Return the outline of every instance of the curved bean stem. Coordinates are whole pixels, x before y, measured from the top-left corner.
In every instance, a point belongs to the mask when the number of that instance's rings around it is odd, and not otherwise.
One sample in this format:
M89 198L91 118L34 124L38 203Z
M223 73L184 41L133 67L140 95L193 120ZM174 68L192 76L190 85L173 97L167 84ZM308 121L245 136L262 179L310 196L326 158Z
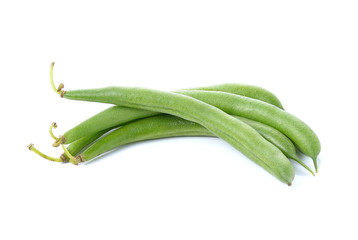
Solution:
M41 152L33 146L35 145L33 144L29 144L28 147L29 150L34 152L43 158L51 161L58 162L66 162L66 159L61 158L63 157L57 158L51 157Z
M62 93L62 89L64 88L64 84L62 83L61 82L57 88L56 88L54 83L53 76L53 72L54 64L56 63L52 62L50 66L50 80L52 88L57 94L61 95Z
M49 130L50 135L53 139L57 141L58 139L53 133L53 129L57 128L57 126L56 122L53 122L50 127Z
M77 165L78 165L79 162L81 162L80 160L73 156L72 155L66 148L63 143L62 145L61 143L61 147L62 147L67 158L65 159L69 159L69 162L74 164Z

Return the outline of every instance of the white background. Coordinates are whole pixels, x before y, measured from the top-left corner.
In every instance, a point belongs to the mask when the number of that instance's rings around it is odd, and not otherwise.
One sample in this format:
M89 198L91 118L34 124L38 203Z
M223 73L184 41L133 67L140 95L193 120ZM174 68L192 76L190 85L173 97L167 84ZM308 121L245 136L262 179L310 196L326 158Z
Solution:
M357 239L357 186L357 88L355 84L358 78L358 1L92 1L5 1L0 2L0 59L1 99L0 216L0 239L260 239L321 239L326 238ZM127 146L82 167L45 161L26 149L26 145L31 142L49 155L58 156L62 150L52 148L48 130L50 124L55 120L59 126L54 133L59 134L108 106L103 104L75 102L59 98L51 89L48 74L50 61L56 61L54 72L56 84L63 82L66 89L89 88L114 85L137 86L168 90L234 82L258 85L275 93L288 111L299 117L315 130L322 143L318 173L315 178L295 164L297 174L291 188L283 184L221 140L212 138L185 138L160 140ZM302 157L304 161L312 167L311 159Z

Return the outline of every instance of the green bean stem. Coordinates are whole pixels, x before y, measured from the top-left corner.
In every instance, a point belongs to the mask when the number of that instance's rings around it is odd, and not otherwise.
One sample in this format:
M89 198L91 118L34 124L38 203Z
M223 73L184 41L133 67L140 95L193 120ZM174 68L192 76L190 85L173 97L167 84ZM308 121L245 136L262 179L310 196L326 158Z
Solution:
M50 135L54 140L58 141L58 139L53 133L53 129L57 128L57 124L54 122L53 122L50 127L49 130Z
M48 156L49 155L44 154L34 147L34 144L29 144L28 147L29 150L34 152L43 158L51 161L58 162L66 162L66 158L60 157L61 158L56 158Z
M64 89L64 85L63 83L59 83L61 84L57 87L59 88L56 88L54 83L53 76L53 72L54 64L56 63L52 62L50 66L50 79L52 88L57 94L61 95L62 91L63 87Z

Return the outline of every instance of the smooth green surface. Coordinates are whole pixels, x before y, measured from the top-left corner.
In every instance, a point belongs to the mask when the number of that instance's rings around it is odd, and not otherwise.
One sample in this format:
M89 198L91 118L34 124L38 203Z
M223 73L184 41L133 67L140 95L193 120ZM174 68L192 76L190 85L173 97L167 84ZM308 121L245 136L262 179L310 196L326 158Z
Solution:
M102 131L92 134L77 140L70 144L67 148L67 149L71 155L75 155L74 156L81 152L85 147L91 144L101 137L101 136L111 130L102 130Z
M139 141L161 138L184 136L215 136L201 125L176 117L162 114L156 116L138 120L120 127L109 134L104 136L102 140L93 144L88 150L84 152L85 156L83 160L87 161L97 156L122 145ZM296 161L309 171L314 175L314 173L297 157L295 148L292 142L287 137L277 130L271 127L255 121L235 116L235 117L248 124L261 134L264 138L270 142L283 152L285 156ZM78 152L71 151L71 155L76 155L85 147L97 139L95 135L91 142L82 141L78 140L68 146L74 151L73 145L77 146ZM152 127L160 124L159 130ZM100 133L98 137L102 136L104 133ZM96 147L99 145L103 145L104 146Z
M283 109L283 107L281 103L277 97L271 92L261 87L251 85L232 83L224 83L226 84L222 84L205 87L201 87L189 89L186 90L197 90L216 91L225 92L234 94L248 97L266 102Z
M151 116L158 114L153 112L140 109L132 110L134 109L130 108L119 106L113 106L103 111L84 121L73 128L64 133L65 143L68 144L79 139L105 129L120 125L134 120ZM272 93L265 89L260 87L249 85L233 83L227 83L223 84L193 89L204 89L214 91L221 91L246 96L255 99L261 100L274 105L282 108L281 104L277 97ZM98 124L99 121L102 124Z
M259 133L249 126L241 121L225 113L219 109L196 99L180 94L141 88L121 87L109 87L107 88L68 91L62 96L68 99L108 103L115 104L120 106L137 108L157 112L165 113L177 116L187 120L195 122L203 126L216 135L229 143L249 158L261 166L280 180L290 185L294 177L294 170L292 165L282 152L262 137Z
M296 117L269 104L249 98L242 97L237 95L212 91L178 90L177 92L194 97L217 107L232 115L237 115L263 123L272 127L282 132L292 140L302 152L310 156L316 163L316 159L320 151L320 143L318 138L309 126ZM73 138L87 134L91 134L109 127L117 126L140 118L156 115L156 113L140 109L136 109L118 106L114 106L98 114L82 123L71 130L69 136L73 136ZM71 143L68 139L66 135L66 143ZM101 122L101 124L96 123Z
M230 114L240 116L260 122L270 126L278 130L290 138L303 153L308 155L313 159L316 167L316 160L321 148L319 139L312 129L302 121L293 115L276 107L261 101L233 94L213 91L191 90L180 90L175 92L177 92L205 102L216 107Z
M193 122L182 119L171 115L163 114L139 120L127 124L111 132L92 145L81 154L84 161L88 161L117 147L130 143L146 140L182 136L215 136L202 126Z

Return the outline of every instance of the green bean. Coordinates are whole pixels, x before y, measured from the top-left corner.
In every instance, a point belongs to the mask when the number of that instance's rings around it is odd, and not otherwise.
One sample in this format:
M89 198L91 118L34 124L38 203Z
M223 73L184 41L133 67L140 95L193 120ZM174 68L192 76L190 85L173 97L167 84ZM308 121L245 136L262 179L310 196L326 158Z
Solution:
M67 147L68 152L72 155L76 155L78 154L84 149L91 144L97 140L106 133L110 131L112 129L106 129L101 131L87 136L82 138L75 141Z
M312 129L306 124L295 116L280 109L264 102L242 96L221 92L197 90L178 90L177 93L185 94L186 95L205 102L219 108L227 113L251 119L268 125L278 130L290 138L295 143L299 150L313 159L316 172L317 172L317 157L321 148L319 139Z
M172 116L160 114L156 116L138 120L120 127L120 128L114 131L117 133L110 133L109 135L115 135L119 136L119 141L113 137L107 137L107 135L103 138L112 138L106 143L110 146L120 146L126 143L130 143L138 141L137 139L146 140L153 139L153 135L157 138L193 135L196 133L201 136L213 136L213 134L203 127L197 124ZM293 159L314 175L311 169L307 166L297 157L295 148L291 141L287 137L277 130L271 127L255 121L240 117L234 116L254 128L260 134L284 153L287 158ZM91 141L84 141L78 140L68 146L68 149L71 154L77 156L81 149L85 148L88 145L92 145L92 142L104 134L104 130L99 134L93 136ZM161 133L156 132L152 133L153 129L153 125L157 125L160 124L167 127L161 127ZM139 136L143 130L145 132L144 136ZM104 153L103 150L101 152L97 152L97 155ZM148 125L152 127L149 129L145 129ZM173 123L169 123L166 121L173 121ZM87 156L85 160L90 160ZM126 134L122 134L123 130ZM111 141L115 142L108 144Z
M285 135L276 129L272 127L256 121L241 117L235 116L239 119L252 127L267 140L270 142L283 152L287 158L294 160L307 170L314 176L315 175L313 171L305 164L298 158L295 147L291 140Z
M79 139L91 134L99 131L126 123L137 119L144 118L156 115L157 113L140 109L136 109L119 106L113 106L99 113L79 124L73 128L69 130L59 137L58 141L55 141L54 146L58 146L62 143L63 144L68 144ZM208 87L204 87L204 89L210 89L214 90L217 89L224 92L228 92L236 94L242 94L246 96L268 102L282 108L281 104L277 97L270 92L262 88L254 86L239 84L224 84ZM100 122L102 124L94 124Z
M134 120L156 115L157 113L140 109L136 109L119 106L114 106L99 113L74 127L66 132L57 139L53 145L58 146L61 144L69 144L79 139L105 129L114 127ZM278 107L283 108L277 97L272 93L265 89L260 87L248 85L232 83L227 84L222 84L213 86L203 87L203 89L223 91L246 96L268 102ZM64 85L61 83L58 88L56 88L53 80L53 72L54 62L52 61L50 69L50 77L51 85L54 91L60 94Z
M201 100L224 110L231 114L237 115L263 122L281 131L291 138L302 152L308 155L313 159L316 171L317 171L317 163L316 159L320 150L320 146L318 138L310 128L300 120L286 112L264 103L247 98L238 96L235 98L229 97L227 95L234 96L226 93L226 97L223 101L223 97L217 92L213 91L178 90L177 92L188 95L193 97L197 97L198 93L201 93ZM115 106L97 115L97 118L87 120L91 124L100 120L98 119L103 119L102 123L108 128L108 124L117 125L125 123L127 121L121 121L123 117L132 120L143 117L151 116L157 114L146 111L144 115L141 115L142 110L137 110L125 108L125 114L121 115L122 107ZM106 111L110 112L109 117L116 116L123 116L112 122L108 121ZM83 129L91 129L100 128L101 125L96 124L96 127L85 126ZM288 118L291 120L287 122ZM70 131L75 133L77 131Z
M58 146L61 144L68 144L87 136L103 130L117 126L131 121L152 116L159 114L156 112L119 106L113 106L95 115L74 127L69 130L58 138L59 139L54 142L53 146Z
M171 115L161 114L156 116L140 119L122 126L106 135L90 146L77 157L82 161L80 162L86 162L117 147L130 143L147 140L172 137L187 136L216 136L205 128L198 124Z
M229 143L259 165L283 182L290 184L294 177L294 171L293 166L280 150L267 141L251 127L239 120L208 104L190 97L180 94L141 88L121 87L107 87L107 88L65 91L60 92L61 96L68 99L108 103L114 104L126 107L132 107L157 112L165 113L177 116L187 120L195 122L203 126L216 135Z
M216 85L205 87L201 87L189 89L185 89L188 90L196 90L217 91L231 93L248 97L260 100L271 104L283 109L283 107L281 103L277 97L272 93L265 89L257 86L248 85L244 84L230 83L226 83L224 84Z

